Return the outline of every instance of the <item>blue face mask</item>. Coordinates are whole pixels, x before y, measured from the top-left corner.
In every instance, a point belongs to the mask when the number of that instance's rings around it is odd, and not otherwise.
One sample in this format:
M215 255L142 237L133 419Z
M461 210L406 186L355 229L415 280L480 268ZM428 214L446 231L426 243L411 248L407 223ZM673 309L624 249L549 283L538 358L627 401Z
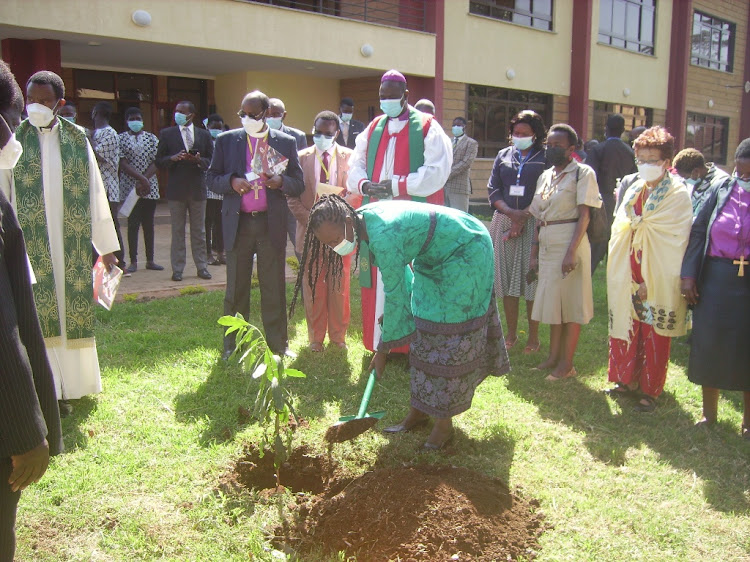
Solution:
M456 137L462 136L464 133L464 127L460 126L453 126L452 129L452 134Z
M220 129L209 129L209 131L211 135L214 139L218 137L218 135L223 131Z
M72 123L76 123L76 117L62 117Z
M334 142L334 138L329 138L324 135L320 134L314 134L313 137L313 141L316 147L322 152L324 152L331 148Z
M403 111L402 98L397 99L386 99L380 100L380 106L382 111L390 118L394 118L399 116Z
M185 126L187 122L187 118L184 114L177 112L175 112L174 116L174 120L177 125L180 126Z
M274 117L267 117L266 119L266 123L271 129L280 130L282 126L282 118Z
M699 179L695 179L689 178L684 181L689 185L693 187L695 187L700 181Z
M203 123L204 128L207 128L208 122L208 118L205 118L202 123Z
M127 124L130 130L136 133L140 132L143 128L144 124L143 121L139 120L131 120L133 121L128 121Z
M345 224L344 239L338 244L333 248L332 247L333 251L342 256L346 256L350 254L355 250L357 242L357 236L356 231L353 232L353 236L354 240L350 242L346 237L346 222Z
M341 121L342 121L346 123L350 122L350 121L352 117L352 113L342 113L341 116Z

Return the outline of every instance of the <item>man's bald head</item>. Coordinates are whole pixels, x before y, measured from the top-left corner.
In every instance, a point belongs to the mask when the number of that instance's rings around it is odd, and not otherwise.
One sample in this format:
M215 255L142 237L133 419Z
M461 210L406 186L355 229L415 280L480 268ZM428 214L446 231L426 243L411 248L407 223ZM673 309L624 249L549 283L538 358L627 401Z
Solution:
M259 103L263 111L267 110L270 106L270 100L268 96L259 90L256 90L249 93L243 98L242 104L243 108L247 103L251 103L254 105Z

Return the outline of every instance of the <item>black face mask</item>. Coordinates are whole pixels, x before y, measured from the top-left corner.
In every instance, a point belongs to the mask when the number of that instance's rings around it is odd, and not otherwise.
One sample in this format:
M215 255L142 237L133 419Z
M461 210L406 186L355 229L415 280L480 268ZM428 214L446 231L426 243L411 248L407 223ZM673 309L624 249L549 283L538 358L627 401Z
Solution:
M568 162L568 158L566 154L567 150L566 148L558 147L548 147L546 150L546 157L549 162L554 166L561 166Z

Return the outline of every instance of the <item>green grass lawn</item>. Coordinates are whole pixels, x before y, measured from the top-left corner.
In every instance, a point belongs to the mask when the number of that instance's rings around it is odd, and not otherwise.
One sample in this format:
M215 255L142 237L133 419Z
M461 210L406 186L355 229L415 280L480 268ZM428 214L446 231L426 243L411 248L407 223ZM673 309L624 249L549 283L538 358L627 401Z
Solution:
M720 402L719 426L709 431L692 428L700 415L700 389L686 380L687 346L674 341L666 389L654 414L639 414L606 398L607 329L603 268L595 276L596 317L582 332L576 361L579 377L555 383L545 382L543 373L530 370L543 356L522 356L524 333L511 353L512 371L507 377L489 379L479 387L472 409L455 419L458 434L454 455L417 455L428 430L389 438L375 430L336 448L335 457L353 475L378 466L396 466L413 461L455 464L502 478L525 495L539 499L551 528L542 535L539 560L650 561L750 560L750 446L739 437L742 403L740 393L725 393ZM248 443L258 441L259 427L239 423L236 409L254 399L254 383L236 368L221 364L219 318L223 294L214 292L148 302L117 304L111 313L99 310L97 336L105 392L76 402L74 414L63 422L67 453L54 459L43 481L24 492L19 510L17 558L24 561L113 560L271 560L273 554L266 537L277 521L277 508L252 493L237 497L219 493L217 483ZM323 355L306 352L306 330L302 306L290 326L291 348L302 351L293 365L309 375L291 382L299 413L311 424L296 434L295 442L323 452L323 431L342 414L355 413L364 385L363 368L369 359L361 343L358 291L353 291L349 354L327 350ZM386 375L376 386L370 407L389 412L381 426L398 421L407 412L409 390L407 361L390 361ZM250 321L259 324L257 300Z

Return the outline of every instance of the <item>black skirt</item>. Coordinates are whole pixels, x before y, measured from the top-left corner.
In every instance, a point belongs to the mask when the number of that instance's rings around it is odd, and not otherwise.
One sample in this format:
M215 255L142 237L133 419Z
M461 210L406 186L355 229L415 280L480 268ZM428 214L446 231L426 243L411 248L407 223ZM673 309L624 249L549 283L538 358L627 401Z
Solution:
M738 266L733 264L732 260L706 257L699 286L699 300L694 310L693 321L693 331L688 373L689 380L695 384L725 390L750 391L750 271L743 277L738 276Z

